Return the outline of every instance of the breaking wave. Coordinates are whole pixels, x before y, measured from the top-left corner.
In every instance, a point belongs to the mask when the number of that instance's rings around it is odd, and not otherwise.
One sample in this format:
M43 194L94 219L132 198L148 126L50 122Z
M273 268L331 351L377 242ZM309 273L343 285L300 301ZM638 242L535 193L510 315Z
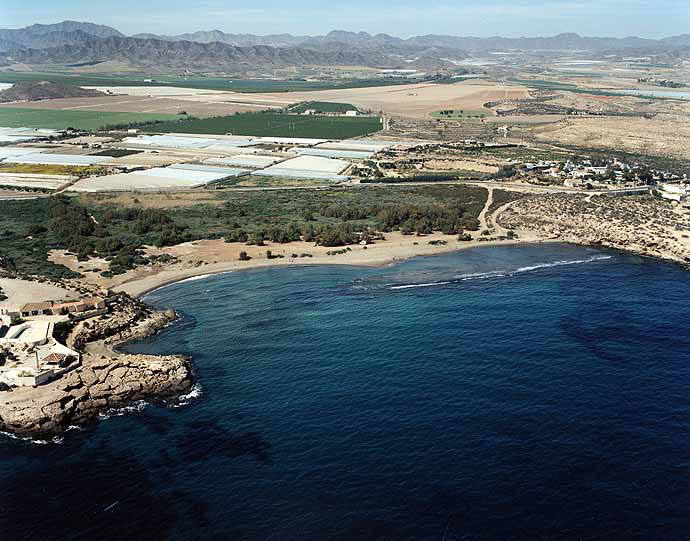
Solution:
M0 435L9 439L21 442L26 443L37 445L48 445L52 444L57 445L61 444L65 441L63 436L55 436L52 438L47 440L45 439L38 439L27 436L19 436L10 432L0 431Z
M571 260L562 260L546 263L541 263L529 266L521 267L515 270L507 271L506 270L464 274L456 276L454 280L433 282L416 284L409 284L390 286L389 290L399 290L430 287L456 284L465 281L486 279L508 277L543 269L555 267L584 264L602 260L612 259L610 255L596 255L585 259Z
M192 401L201 397L203 393L203 389L200 383L196 382L193 386L189 393L180 396L176 399L174 403L169 404L170 407L177 408L188 405Z
M122 416L142 412L147 406L149 403L143 400L139 400L132 403L132 404L119 408L113 408L109 409L105 412L99 413L98 418L103 420L108 419L112 417Z

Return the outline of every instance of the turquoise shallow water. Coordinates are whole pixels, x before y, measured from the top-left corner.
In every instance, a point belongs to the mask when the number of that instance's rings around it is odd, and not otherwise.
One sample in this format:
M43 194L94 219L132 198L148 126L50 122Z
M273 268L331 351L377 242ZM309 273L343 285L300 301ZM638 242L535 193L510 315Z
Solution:
M690 535L690 327L688 271L673 265L612 252L557 245L486 247L374 269L327 267L256 270L182 282L151 293L149 303L179 309L185 318L157 336L130 347L131 351L192 354L201 386L199 397L180 408L152 406L67 434L61 444L39 445L0 439L0 531L10 539L613 539L687 539Z

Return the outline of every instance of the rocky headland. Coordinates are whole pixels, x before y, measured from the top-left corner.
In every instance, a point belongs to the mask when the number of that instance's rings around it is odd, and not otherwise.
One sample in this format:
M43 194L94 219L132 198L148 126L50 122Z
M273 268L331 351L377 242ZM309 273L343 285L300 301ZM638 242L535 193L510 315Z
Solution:
M502 227L520 232L527 231L540 235L543 239L558 240L577 244L609 247L641 255L674 261L683 264L690 263L690 221L688 213L678 205L648 195L618 197L602 196L590 196L579 194L547 194L526 197L511 203L494 219Z
M156 402L167 399L174 399L191 391L193 384L192 368L188 358L176 355L159 356L121 353L116 349L120 344L154 334L178 318L174 311L155 312L143 303L124 294L119 294L110 298L107 314L83 320L73 325L64 336L66 343L83 353L81 365L53 382L35 387L17 387L0 392L0 429L18 436L45 438L60 434L72 425L79 425L95 420L100 415L114 409L123 408L140 401Z

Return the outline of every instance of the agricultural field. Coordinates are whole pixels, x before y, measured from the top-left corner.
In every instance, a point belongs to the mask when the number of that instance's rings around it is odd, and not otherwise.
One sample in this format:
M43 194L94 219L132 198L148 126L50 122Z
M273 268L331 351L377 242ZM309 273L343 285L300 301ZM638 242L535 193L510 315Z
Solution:
M509 81L520 84L527 87L547 91L566 91L578 94L597 96L618 97L626 95L622 92L613 90L608 90L593 88L586 88L580 87L576 84L572 83L566 83L558 81L531 79L520 79L514 78Z
M82 86L148 86L152 87L170 85L178 87L211 90L221 90L245 93L264 92L286 92L308 90L341 89L410 84L409 79L403 78L369 79L352 79L333 81L280 80L270 79L232 79L223 77L144 75L128 76L98 75L87 75L61 72L39 73L0 72L0 83L13 83L23 81L50 81Z
M428 119L430 114L443 109L464 110L480 110L486 102L508 99L523 99L529 96L527 88L514 85L475 80L450 84L416 83L403 86L381 86L377 87L311 91L295 91L288 94L267 93L252 95L254 99L274 100L289 98L297 102L319 101L330 102L339 102L351 104L362 110L379 111L389 114L415 119L423 118Z
M140 126L141 130L164 133L187 133L220 135L225 134L262 136L337 139L345 139L370 134L380 130L382 126L380 117L339 117L305 116L275 113L243 113L229 116L200 119L192 119L173 122L153 123L147 126Z
M238 103L239 100L227 101L229 96L246 96L219 92L213 92L165 87L94 87L114 94L85 98L59 98L34 101L29 104L21 102L3 104L2 108L13 109L31 108L37 110L55 110L97 112L141 113L161 115L186 114L201 117L227 115L237 112L256 111L259 107L253 104ZM261 105L261 110L274 104Z
M105 174L106 169L96 166L71 166L55 164L20 164L0 162L0 173L51 175L86 176Z
M0 107L0 126L7 127L22 127L60 129L72 128L82 130L98 130L108 126L138 122L166 121L176 119L179 115L167 114L133 113L74 110L52 110L25 108L12 108Z
M329 102L313 101L298 103L297 105L289 108L290 112L298 113L302 113L308 110L313 110L325 113L344 113L344 112L358 109L354 105L346 103Z

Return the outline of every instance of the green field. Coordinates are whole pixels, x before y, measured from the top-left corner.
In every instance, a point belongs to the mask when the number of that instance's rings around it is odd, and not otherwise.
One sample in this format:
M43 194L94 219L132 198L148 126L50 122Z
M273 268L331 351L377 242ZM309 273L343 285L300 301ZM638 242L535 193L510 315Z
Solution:
M283 92L309 90L339 89L408 84L414 82L404 78L354 79L331 81L283 80L267 79L232 79L223 77L181 76L174 75L164 76L138 75L134 76L102 75L87 75L59 72L36 72L28 73L0 72L0 82L7 83L12 83L24 81L49 81L80 86L171 86L189 88L215 90L223 90L248 93L259 92Z
M290 112L301 113L311 109L321 112L328 113L343 113L352 110L359 110L354 105L346 103L327 102L315 101L311 101L309 102L303 102L289 108Z
M154 123L148 126L139 126L142 130L152 132L172 132L181 133L250 135L259 136L319 138L334 139L345 139L373 133L381 129L380 117L340 117L306 116L262 112L260 113L246 113L220 117L184 120L173 122Z
M596 89L580 88L576 85L571 83L564 83L556 81L541 80L523 79L511 78L510 81L516 83L532 88L548 91L566 91L578 94L600 96L608 96L612 97L619 96L625 96L625 94L620 92ZM664 99L658 97L654 99ZM649 96L649 98L653 98L653 96Z
M22 108L0 108L0 127L25 127L36 128L65 129L69 127L81 130L97 130L107 126L139 122L166 121L176 119L180 115L170 114L162 114L115 112L84 111L66 110L53 110Z

